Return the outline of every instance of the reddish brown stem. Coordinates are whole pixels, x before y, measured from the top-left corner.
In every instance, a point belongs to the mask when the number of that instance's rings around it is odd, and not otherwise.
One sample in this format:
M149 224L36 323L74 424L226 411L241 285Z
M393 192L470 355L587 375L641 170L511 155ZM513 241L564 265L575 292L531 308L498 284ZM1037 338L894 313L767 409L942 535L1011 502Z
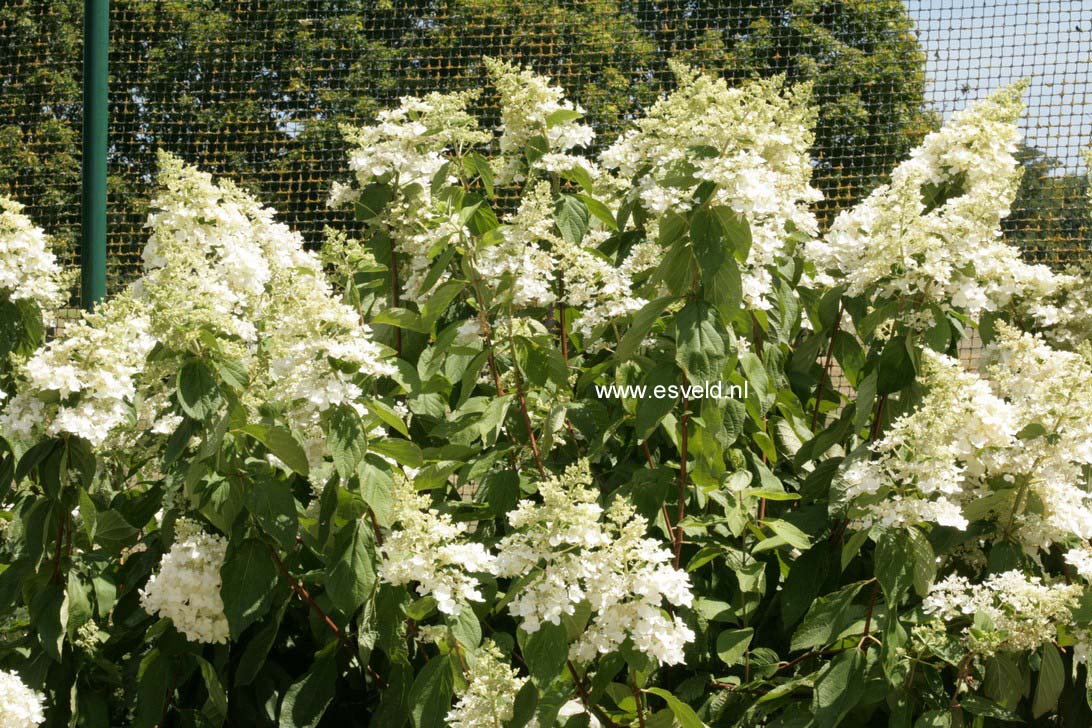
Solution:
M884 407L888 396L884 393L877 402L874 418L869 438L870 442L875 441L880 429L882 421Z
M560 343L563 359L567 369L569 361L568 344L566 326L566 319L565 314L566 308L564 300L565 292L564 280L559 278L559 289L558 312L560 335Z
M613 721L603 712L601 708L592 702L583 681L570 659L567 663L568 669L572 677L582 703L587 711L595 715L603 725L609 728L618 728L618 724Z
M967 654L962 660L959 666L955 682L955 686L949 706L950 710L954 710L960 707L958 697L962 685L967 679L970 672L972 661L972 654Z
M645 708L642 694L635 684L631 684L631 689L635 700L638 723L639 728L646 728L645 712Z
M547 474L540 454L526 403L522 379L518 364L513 361L513 370L515 381L518 401L523 420L527 431L530 444L537 469L541 477L546 478Z
M680 471L677 483L677 513L675 521L674 546L674 566L677 570L680 565L683 536L682 522L685 516L685 504L686 498L687 476L689 405L688 397L684 394L683 401L683 411L680 422ZM684 385L688 383L684 376Z
M483 334L488 353L487 359L498 396L503 396L505 392L500 379L499 372L493 352L494 345L486 318L486 304L481 290L480 283L476 270L472 267L471 283L479 309L479 317L483 327Z
M816 398L811 424L811 428L814 434L817 425L820 406L832 363L833 349L840 324L842 313L842 308L840 302L832 329L830 339L826 353L820 381L817 389Z
M270 547L269 551L279 571L288 582L294 593L301 598L350 653L360 661L360 656L356 646L314 600L306 589L287 569L274 548ZM370 665L364 664L365 669L384 690L388 686L373 669Z
M390 273L391 271L392 297L392 306L396 308L400 306L400 297L399 288L400 286L397 253L392 244L390 257L391 261ZM394 328L397 357L401 357L402 353L402 339L401 330L398 326Z

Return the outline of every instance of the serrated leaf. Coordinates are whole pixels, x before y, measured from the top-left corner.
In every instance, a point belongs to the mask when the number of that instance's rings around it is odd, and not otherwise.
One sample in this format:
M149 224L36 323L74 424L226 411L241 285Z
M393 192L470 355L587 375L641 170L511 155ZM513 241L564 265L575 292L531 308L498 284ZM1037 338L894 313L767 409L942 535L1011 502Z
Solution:
M730 667L740 663L751 642L754 631L752 627L733 630L724 630L718 635L716 643L716 651L721 660Z
M643 692L655 695L663 699L682 728L705 728L705 724L691 707L666 690L659 688L647 688Z
M221 568L221 594L232 637L236 640L248 626L263 616L268 610L278 575L276 567L266 545L256 539L247 539L235 548L229 547L225 562Z
M609 207L602 202L588 195L577 195L578 199L582 201L587 207L590 214L598 219L606 225L610 230L617 231L619 228L618 223Z
M281 704L278 720L278 728L316 728L334 696L335 684L338 672L334 652L338 642L331 642L328 646L318 653L310 669L287 689Z
M275 478L265 478L251 482L244 492L244 501L248 510L253 514L264 531L275 538L286 550L294 546L298 528L297 506L292 489L289 484Z
M1052 642L1045 642L1041 650L1041 664L1036 684L1032 705L1032 716L1037 718L1056 709L1059 698L1065 685L1065 673L1063 661L1057 648Z
M692 383L711 382L718 380L727 361L727 345L720 331L722 327L714 309L704 301L689 301L676 318L676 361L688 376Z
M376 582L376 562L375 539L371 524L362 519L356 519L339 532L336 539L336 550L334 559L326 569L326 591L331 600L338 609L347 614L352 614L373 592Z
M574 195L561 195L555 207L555 223L564 240L574 245L579 244L588 230L589 220L589 210L583 201Z
M196 420L205 420L218 410L223 401L216 385L216 379L204 362L193 360L186 363L178 372L178 403L186 414Z
M454 675L451 655L440 655L429 660L418 674L409 692L410 714L415 728L431 728L444 725L446 716L450 708L454 690Z
M805 616L800 626L793 636L790 647L792 651L812 648L828 644L845 628L848 618L847 614L851 604L866 582L861 582L850 584L831 594L826 595L816 600Z
M566 663L569 650L566 628L563 624L555 625L549 622L543 622L537 631L528 635L523 645L523 653L532 677L541 688L547 686L560 674Z
M251 424L243 427L240 431L260 442L277 458L292 470L306 477L309 471L309 466L305 451L290 431L282 427Z
M333 409L330 413L327 429L328 433L327 444L337 471L342 478L348 478L354 471L366 452L367 444L365 433L358 414L348 406L340 406Z
M649 302L634 314L630 325L621 338L616 353L617 358L622 361L631 358L651 331L653 325L660 315L676 298L672 296L667 296Z

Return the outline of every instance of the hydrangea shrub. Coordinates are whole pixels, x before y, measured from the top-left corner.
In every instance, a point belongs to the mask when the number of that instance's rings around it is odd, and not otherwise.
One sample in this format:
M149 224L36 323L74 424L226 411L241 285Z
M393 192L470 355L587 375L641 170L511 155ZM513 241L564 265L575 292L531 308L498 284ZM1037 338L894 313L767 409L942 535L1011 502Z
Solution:
M489 58L484 65L503 109L498 130L480 127L472 93L407 98L363 127L348 128L350 180L331 181L330 205L353 209L357 225L333 231L319 254L250 194L163 153L141 276L94 312L46 337L66 284L43 234L10 201L0 201L1 382L0 726L569 726L986 726L1023 720L1092 725L1087 684L1092 629L1092 363L1085 278L1024 263L999 232L1020 180L1015 154L1022 85L1005 89L955 115L866 199L818 230L809 154L815 117L807 87L772 78L735 87L676 63L677 87L600 154L588 151L595 133L561 88L529 70ZM981 363L960 363L958 344L975 332L988 344Z

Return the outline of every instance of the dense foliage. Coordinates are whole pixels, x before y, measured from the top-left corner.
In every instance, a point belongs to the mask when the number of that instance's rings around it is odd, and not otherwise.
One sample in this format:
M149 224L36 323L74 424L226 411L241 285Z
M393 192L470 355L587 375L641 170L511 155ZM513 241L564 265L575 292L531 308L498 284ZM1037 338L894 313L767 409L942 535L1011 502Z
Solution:
M365 127L344 127L351 179L331 183L330 204L353 209L359 233L331 230L321 257L250 195L162 153L141 277L94 313L42 343L63 282L43 234L7 201L0 218L3 343L3 549L0 553L0 725L551 726L962 726L1049 719L1086 726L1092 556L1090 294L1083 279L1025 263L999 234L1018 189L1020 85L994 93L933 132L881 186L819 234L810 150L816 116L808 87L770 78L735 86L676 62L677 87L597 155L584 112L547 79L501 60L484 61L501 106L499 134L478 125L474 92L408 97ZM973 369L952 357L973 329L990 345Z

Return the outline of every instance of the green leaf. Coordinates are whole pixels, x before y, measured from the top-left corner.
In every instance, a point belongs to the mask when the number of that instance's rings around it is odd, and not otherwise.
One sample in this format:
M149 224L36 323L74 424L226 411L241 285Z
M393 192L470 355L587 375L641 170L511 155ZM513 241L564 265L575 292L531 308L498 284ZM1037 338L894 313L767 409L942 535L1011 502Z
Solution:
M727 206L719 206L713 209L718 217L723 237L733 250L738 261L743 262L747 260L752 243L752 234L747 219Z
M334 655L338 643L334 640L318 653L310 669L287 689L281 704L277 728L313 728L318 725L334 695L338 672Z
M272 536L287 550L293 549L298 529L298 521L297 506L291 486L287 483L275 478L269 477L260 479L255 479L245 487L244 500L247 508L254 516L265 532Z
M560 196L555 209L555 222L562 238L571 244L576 245L581 242L588 229L589 223L589 209L582 200L575 196L566 194Z
M689 301L676 318L676 361L688 376L692 383L711 382L719 380L727 359L728 352L725 340L720 332L721 326L715 310L705 301Z
M405 423L399 415L389 406L385 403L377 400L364 401L364 405L370 413L376 416L384 423L407 438L409 437L409 433Z
M615 354L620 361L630 359L648 335L657 319L667 306L677 299L671 295L650 301L634 314L630 327L624 332Z
M376 582L376 566L375 539L371 524L363 519L355 519L338 533L336 539L336 560L331 562L326 571L326 591L331 600L338 609L347 614L352 614L366 600L372 595Z
M786 521L778 519L768 519L762 522L773 531L776 535L781 537L786 543L795 548L805 550L811 547L811 542L809 537L796 526Z
M402 465L414 468L420 468L423 463L423 457L420 448L409 440L397 438L384 438L372 442L370 446L371 451L391 458Z
M477 152L471 152L465 159L466 165L471 172L478 175L489 198L495 198L494 183L494 177L492 168L489 162L484 156Z
M216 380L209 368L201 361L191 360L180 369L177 378L177 393L180 406L187 415L196 420L203 421L216 412L222 403Z
M569 647L566 629L563 624L555 625L549 622L543 622L537 631L528 635L523 646L523 654L531 674L537 684L541 687L547 686L560 674L566 663L568 657Z
M913 562L913 571L912 575L914 589L918 596L923 597L928 594L935 579L937 567L935 553L926 536L918 528L910 528L907 533L910 543L910 549Z
M635 435L638 440L644 441L652 434L666 415L673 410L677 403L673 398L652 396L657 386L667 387L677 383L677 370L672 366L665 364L656 367L647 373L642 380L642 384L647 387L646 396L638 399L636 403L635 428Z
M114 546L126 543L137 534L137 529L130 525L115 509L96 513L95 520L95 543L105 546Z
M228 696L214 667L209 662L198 655L193 653L193 658L197 661L208 695L208 700L205 713L207 717L217 725L221 725L226 720L228 709Z
M815 682L812 704L812 709L816 726L820 728L833 728L839 725L848 712L858 703L864 693L865 677L865 656L860 650L851 649L838 654L828 666L823 669Z
M547 128L552 128L556 126L583 118L584 115L580 112L572 109L561 108L554 111L546 117L546 124Z
M740 663L751 642L754 630L750 627L733 630L724 630L718 635L716 643L716 651L721 660L730 667Z
M862 581L850 584L831 594L826 595L816 600L805 616L800 626L793 636L790 647L791 650L809 649L830 643L847 625L851 603L866 583Z
M610 230L617 231L619 227L615 218L609 207L600 201L588 195L577 195L577 198L583 202L587 207L591 215L603 222Z
M238 686L249 685L254 681L265 662L271 648L275 642L288 601L286 600L274 613L253 635L247 643L240 658L234 674L234 683Z
M702 207L695 212L691 222L690 235L695 257L702 271L703 276L712 276L719 270L728 254L727 248L724 238L724 233L717 215L706 208Z
M726 258L714 274L704 276L701 290L702 298L715 306L725 322L729 321L739 309L742 298L742 283L738 266L734 260Z
M217 528L226 533L230 533L237 517L242 512L245 505L244 489L241 480L237 478L228 480L219 477L202 483L199 495L200 499L199 511Z
M355 206L355 215L357 220L362 222L371 220L379 216L394 197L394 190L390 185L383 183L372 183L362 189Z
M421 325L426 332L431 332L435 324L443 315L451 304L466 287L466 282L459 280L449 280L437 287L429 296L421 308Z
M400 328L421 333L429 333L431 327L426 324L418 313L400 307L390 307L381 311L372 318L372 323L391 325Z
M885 603L894 608L913 584L914 558L909 537L901 530L885 530L877 541L874 559L875 573L884 595Z
M432 658L423 667L414 681L409 695L410 713L415 728L431 728L444 725L446 716L449 711L454 691L454 667L451 655L441 655Z
M517 693L513 707L513 715L505 728L523 728L534 718L538 702L538 691L533 681L526 681Z
M657 696L663 699L682 728L705 728L705 724L691 707L666 690L659 688L647 688L643 692Z
M916 375L912 359L907 351L905 343L901 338L893 338L887 342L881 354L877 369L877 387L876 392L881 395L894 393L902 389L911 383Z
M230 545L225 561L221 569L221 595L232 638L237 639L248 626L262 617L268 610L278 575L276 567L267 546L257 539L247 539L234 548Z
M172 662L165 658L158 648L153 648L141 659L137 676L137 694L133 724L134 728L152 728L160 725L168 699L172 698L174 690L171 688Z
M239 431L250 436L264 445L278 459L295 472L306 477L310 471L307 458L303 448L289 430L278 426L268 426L257 424L251 424L244 427Z
M1057 647L1051 642L1045 642L1041 651L1041 664L1032 705L1032 716L1037 718L1056 709L1060 695L1065 685L1065 672L1063 662Z
M36 595L30 605L30 618L36 627L38 639L45 653L55 661L60 662L62 658L63 645L68 617L68 598L65 588L54 582L50 582L47 587Z
M66 626L66 633L71 637L75 637L77 630L92 618L93 614L89 594L90 586L84 584L76 570L69 570L67 578L66 596L68 600L68 612Z
M986 696L1007 709L1014 709L1025 694L1024 679L1019 666L1011 656L999 653L987 658L986 665L986 673L983 685Z
M348 406L338 406L331 411L327 428L328 433L327 444L332 456L335 468L342 478L347 478L353 473L366 452L367 444L365 433L358 414Z
M482 633L480 621L472 608L467 605L463 605L458 614L447 619L456 640L464 646L471 649L475 648L481 643Z
M972 693L960 697L960 707L975 715L1011 722L1024 723L1023 719L1016 713L984 697Z

